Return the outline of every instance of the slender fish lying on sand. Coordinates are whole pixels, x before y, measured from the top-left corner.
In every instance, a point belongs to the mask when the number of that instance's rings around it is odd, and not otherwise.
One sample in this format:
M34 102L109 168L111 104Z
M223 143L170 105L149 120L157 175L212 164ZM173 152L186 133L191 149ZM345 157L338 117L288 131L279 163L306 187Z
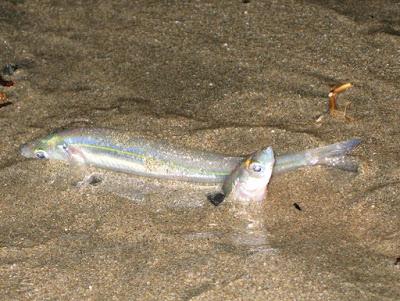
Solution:
M82 128L62 131L21 146L21 155L30 158L62 160L74 163L84 164L116 171L146 176L196 182L222 183L244 159L243 157L232 157L214 153L179 148L169 143L140 137L132 138L125 132L109 129L88 129ZM361 141L356 139L346 141L302 152L277 157L273 170L273 175L296 169L304 166L323 165L331 166L350 171L357 171L357 164L344 156L355 148Z

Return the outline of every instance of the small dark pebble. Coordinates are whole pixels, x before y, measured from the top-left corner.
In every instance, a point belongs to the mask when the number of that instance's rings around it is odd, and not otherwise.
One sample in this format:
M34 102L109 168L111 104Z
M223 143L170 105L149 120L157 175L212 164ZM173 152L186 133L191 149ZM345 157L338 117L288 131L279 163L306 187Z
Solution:
M14 74L15 72L19 67L18 65L14 64L7 64L3 67L2 72L3 73L1 74L6 75L10 76Z
M400 265L400 257L397 257L394 264L394 265L398 266L396 265Z
M93 185L91 186L95 186L101 183L104 180L100 177L102 176L96 175L91 175L88 180L88 184Z
M213 194L209 194L208 193L207 198L214 206L218 206L221 202L222 203L225 198L225 195L222 193L215 193Z
M0 104L0 108L6 107L7 106L12 105L12 102L8 101L1 103Z
M302 211L302 208L296 203L293 204L293 205L297 210Z
M251 1L249 0L242 0L242 3L249 3Z

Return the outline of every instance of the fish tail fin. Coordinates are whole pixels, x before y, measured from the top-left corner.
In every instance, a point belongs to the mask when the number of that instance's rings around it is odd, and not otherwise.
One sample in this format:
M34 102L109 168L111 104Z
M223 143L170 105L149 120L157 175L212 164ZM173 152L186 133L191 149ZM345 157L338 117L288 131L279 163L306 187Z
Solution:
M358 163L354 159L350 157L345 156L354 149L361 143L361 139L356 138L342 142L337 143L322 147L309 150L305 152L305 157L308 165L323 165L337 168L348 171L354 172L358 172Z

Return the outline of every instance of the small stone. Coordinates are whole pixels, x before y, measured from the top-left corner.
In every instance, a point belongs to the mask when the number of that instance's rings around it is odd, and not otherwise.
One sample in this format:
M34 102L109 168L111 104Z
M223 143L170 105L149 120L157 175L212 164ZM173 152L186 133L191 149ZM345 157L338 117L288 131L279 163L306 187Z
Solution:
M14 74L15 72L19 67L18 65L14 64L6 64L3 68L2 70L2 74L10 76Z

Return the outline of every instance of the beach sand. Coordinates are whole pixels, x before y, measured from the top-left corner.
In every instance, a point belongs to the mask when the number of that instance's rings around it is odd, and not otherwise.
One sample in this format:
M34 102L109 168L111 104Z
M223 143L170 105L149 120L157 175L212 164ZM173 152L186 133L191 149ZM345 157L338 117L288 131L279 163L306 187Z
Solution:
M5 300L400 300L400 294L400 224L400 113L400 5L398 1L137 1L9 1L0 1L0 67L15 63L19 69L3 78L15 81L14 87L0 87L0 92L7 94L9 105L0 105L0 299ZM261 248L238 227L238 219L227 206L214 207L205 200L202 207L168 206L169 198L157 193L140 202L97 188L77 189L70 180L74 168L61 163L25 159L18 153L20 145L59 128L100 127L124 129L189 147L242 156L271 144L278 155L358 137L364 142L353 154L361 165L357 174L320 167L304 169L272 178L266 201L256 214L262 225L262 236L265 240ZM353 118L352 122L326 115L316 121L327 110L327 96L331 86L349 81L355 86L339 96L340 109L351 101L347 114ZM192 187L188 187L186 196L190 205ZM185 201L185 190L178 195Z

